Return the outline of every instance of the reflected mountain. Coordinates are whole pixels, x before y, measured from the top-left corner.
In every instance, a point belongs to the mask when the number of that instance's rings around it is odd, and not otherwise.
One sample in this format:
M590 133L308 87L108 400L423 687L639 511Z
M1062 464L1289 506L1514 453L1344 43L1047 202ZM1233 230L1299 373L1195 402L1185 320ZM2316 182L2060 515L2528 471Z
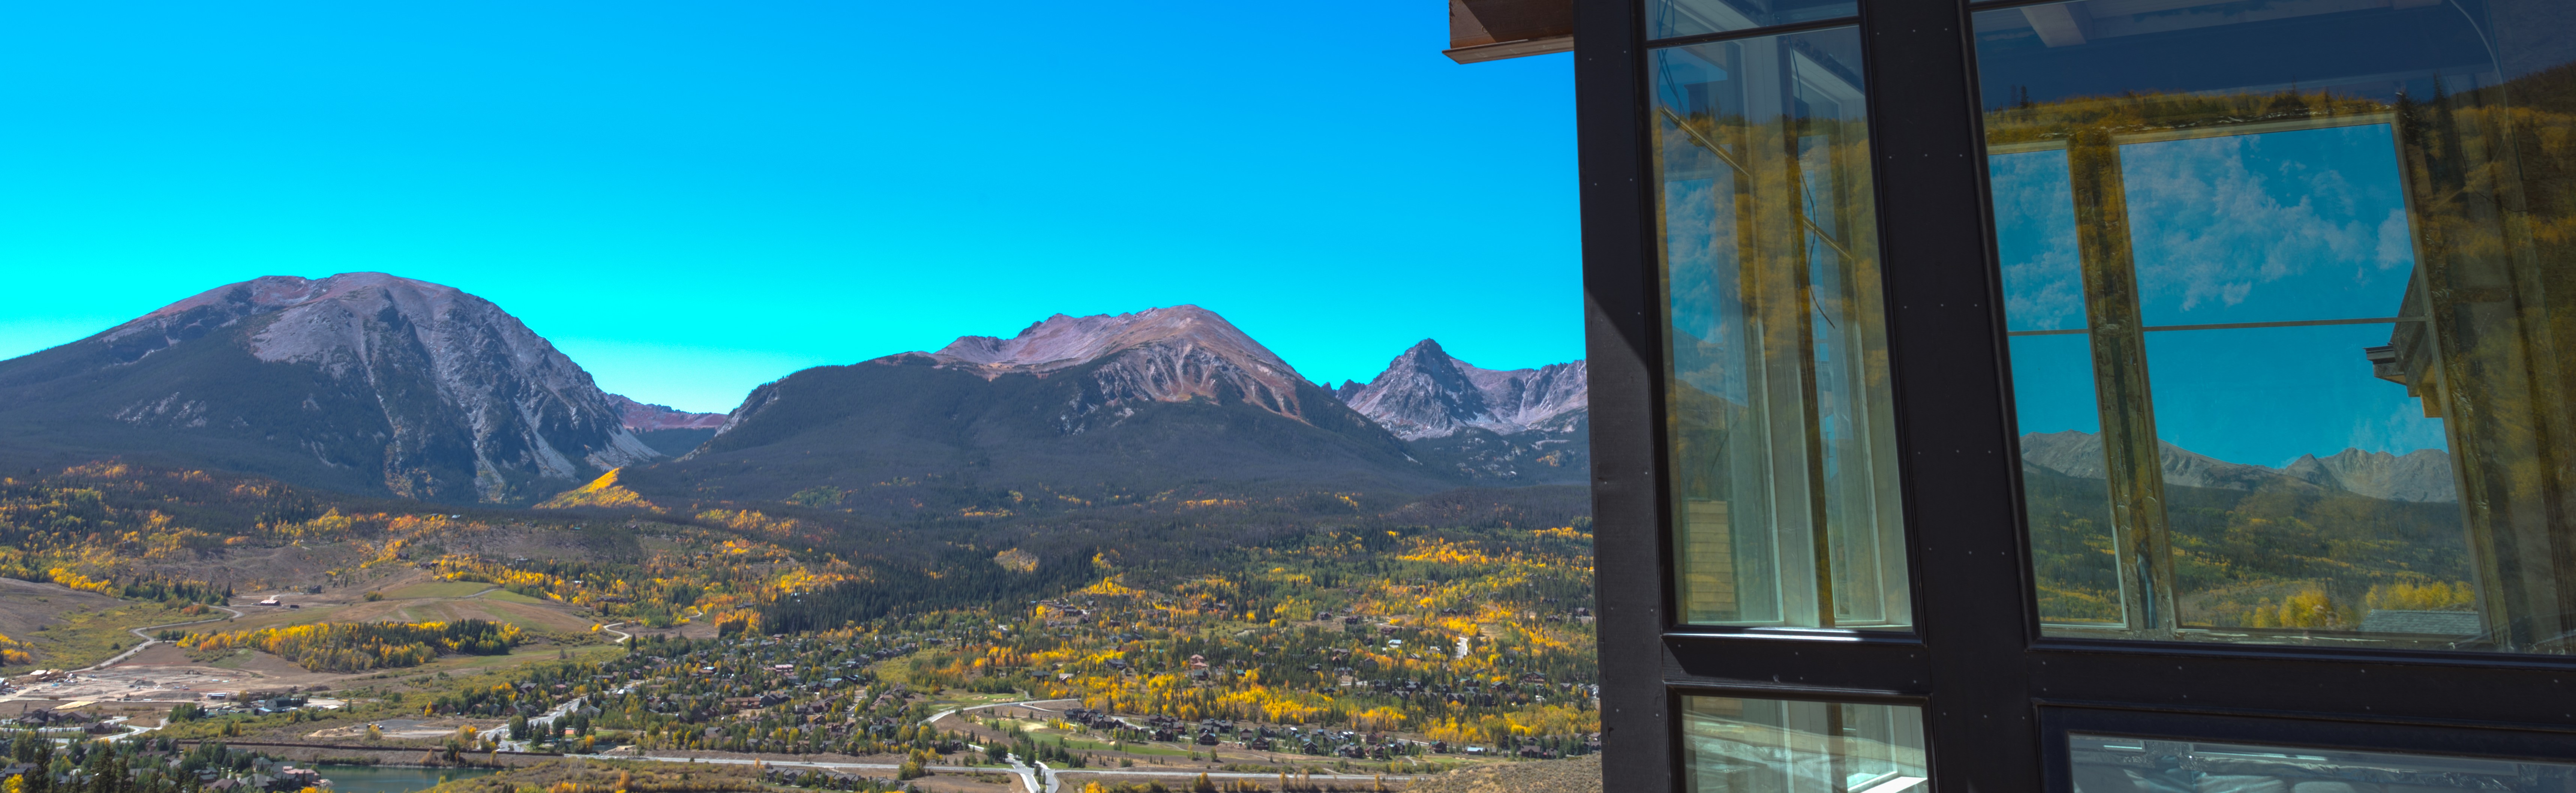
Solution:
M2307 454L2281 468L2226 462L2160 441L2163 479L2168 485L2250 491L2272 489L2337 491L2399 502L2458 502L2457 488L2448 453L2438 449L2418 449L2402 455L2349 448L2325 458ZM2021 438L2025 471L2036 469L2074 478L2104 479L2105 458L2101 440L2095 434L2078 431L2027 434Z

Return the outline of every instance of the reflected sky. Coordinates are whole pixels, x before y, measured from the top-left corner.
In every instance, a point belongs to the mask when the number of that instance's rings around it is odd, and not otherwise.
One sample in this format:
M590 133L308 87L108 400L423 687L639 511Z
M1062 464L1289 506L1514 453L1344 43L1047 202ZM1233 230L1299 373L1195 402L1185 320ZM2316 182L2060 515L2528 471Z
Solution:
M1996 214L1998 251L2003 270L2008 329L2013 331L2082 329L2085 321L2080 262L2066 155L2062 149L1990 156L1992 191Z
M2395 316L2414 263L2392 133L2388 124L2368 125L2122 145L2120 155L2144 320L2148 326L2281 321Z
M2227 461L2279 467L2309 453L2322 457L2350 448L2402 454L2416 449L2446 449L2439 420L2424 418L2420 400L2406 396L2403 386L2375 378L2361 348L2387 344L2392 325L2374 324L2146 333L2158 437L2188 450Z
M2122 145L2122 173L2143 318L2147 327L2396 317L2415 263L2390 127L2379 124ZM2177 446L2231 462L2280 466L2305 454L2330 455L2348 448L2398 453L2445 446L2440 426L2402 386L2375 378L2362 348L2388 344L2392 324L2148 332L2149 369L2159 435ZM1990 156L2008 324L2011 331L2081 329L2087 322L2065 152L2036 151ZM2088 344L2082 334L2013 338L2015 388L2021 432L2098 431Z

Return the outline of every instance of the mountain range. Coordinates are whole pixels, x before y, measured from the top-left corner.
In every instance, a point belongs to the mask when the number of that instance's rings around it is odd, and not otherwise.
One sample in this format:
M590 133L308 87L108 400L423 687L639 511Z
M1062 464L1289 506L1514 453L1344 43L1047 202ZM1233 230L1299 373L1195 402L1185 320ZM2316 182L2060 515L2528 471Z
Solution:
M1118 315L1050 317L1009 338L965 336L942 348L800 371L754 389L730 414L691 413L603 392L576 363L494 304L452 288L374 272L317 278L267 277L210 290L77 342L0 363L0 464L45 465L109 455L242 472L346 492L456 503L527 504L622 469L618 484L662 501L780 501L857 511L926 509L918 483L932 483L957 500L1027 505L1033 492L1072 505L1178 491L1429 493L1464 485L1580 483L1589 476L1582 363L1512 371L1482 370L1449 357L1429 340L1402 354L1372 382L1331 389L1310 382L1282 359L1213 312L1186 305Z
M2457 488L2447 451L2423 448L2403 454L2348 449L2326 457L2306 455L2280 468L2221 461L2160 441L2160 457L2164 482L2172 485L2246 491L2273 489L2347 492L2386 500L2408 502L2458 502ZM2024 467L2081 479L2104 479L2106 467L2102 442L2095 434L2078 431L2027 434L2021 438Z

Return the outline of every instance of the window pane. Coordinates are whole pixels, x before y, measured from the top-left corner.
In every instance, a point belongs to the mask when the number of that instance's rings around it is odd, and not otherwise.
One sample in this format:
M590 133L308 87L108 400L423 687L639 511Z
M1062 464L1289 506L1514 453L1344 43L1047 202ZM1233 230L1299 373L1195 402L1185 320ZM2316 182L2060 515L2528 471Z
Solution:
M2059 3L1976 13L1975 21L2026 499L2043 622L2052 635L2568 653L2575 635L2576 554L2576 360L2558 361L2576 342L2576 137L2576 14L2546 0L2176 2Z
M1916 707L1690 696L1682 698L1686 789L1695 793L1921 793L1928 790L1921 711Z
M1856 0L1647 0L1648 36L1650 40L1855 16L1858 12Z
M2464 757L2071 734L2068 739L2073 787L2076 793L2374 793L2439 793L2443 791L2515 791L2519 793L2565 793L2576 789L2576 767L2558 763Z
M1687 623L1748 626L1902 628L1910 623L1867 143L1856 30L1838 29L1660 50L1655 53L1664 273L1672 325L1669 354L1681 611Z

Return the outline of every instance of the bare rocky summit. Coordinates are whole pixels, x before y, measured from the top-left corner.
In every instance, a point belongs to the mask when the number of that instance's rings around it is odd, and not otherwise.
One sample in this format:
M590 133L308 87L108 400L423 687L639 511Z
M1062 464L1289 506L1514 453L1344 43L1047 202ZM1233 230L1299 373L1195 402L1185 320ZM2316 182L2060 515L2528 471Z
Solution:
M155 454L339 489L449 502L518 503L572 486L610 469L662 457L624 426L620 409L579 366L498 306L453 288L379 273L348 273L320 279L274 276L218 287L69 345L0 363L0 425L27 426L40 447Z
M1564 429L1574 415L1588 410L1587 372L1583 360L1531 369L1493 370L1478 368L1448 355L1436 341L1425 339L1396 358L1387 369L1367 384L1347 382L1336 393L1344 402L1406 440L1450 436L1471 427L1506 435L1533 430Z
M962 337L929 356L941 366L969 371L990 380L1006 374L1044 375L1098 361L1105 363L1089 372L1107 402L1139 399L1166 402L1236 399L1271 413L1304 421L1304 411L1296 391L1305 381L1288 364L1220 316L1196 306L1186 305L1127 314L1074 317L1058 314L1035 324L1010 339L979 336Z
M1436 341L1424 339L1392 361L1388 368L1366 385L1348 381L1334 393L1342 402L1474 480L1580 483L1588 479L1588 373L1583 360L1520 370L1485 370L1450 356Z

